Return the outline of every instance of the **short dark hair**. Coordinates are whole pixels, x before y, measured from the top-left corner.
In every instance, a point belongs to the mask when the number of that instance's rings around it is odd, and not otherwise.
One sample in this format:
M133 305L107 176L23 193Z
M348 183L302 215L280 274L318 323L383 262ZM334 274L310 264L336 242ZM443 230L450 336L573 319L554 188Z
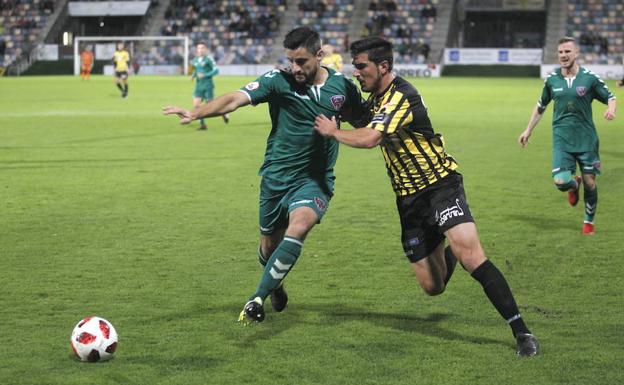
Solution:
M303 27L296 28L287 33L284 39L283 44L284 48L294 50L298 48L303 47L307 49L310 53L315 54L321 49L321 40L319 34L313 29L305 26Z
M570 42L574 43L575 46L576 44L576 39L573 37L566 36L560 39L559 38L558 45L559 45Z
M393 46L391 42L379 37L369 37L353 42L350 46L351 57L353 58L362 53L367 53L369 60L377 64L379 64L384 61L388 61L390 71L393 66Z
M208 48L208 44L204 41L200 41L196 43L196 46L203 45Z

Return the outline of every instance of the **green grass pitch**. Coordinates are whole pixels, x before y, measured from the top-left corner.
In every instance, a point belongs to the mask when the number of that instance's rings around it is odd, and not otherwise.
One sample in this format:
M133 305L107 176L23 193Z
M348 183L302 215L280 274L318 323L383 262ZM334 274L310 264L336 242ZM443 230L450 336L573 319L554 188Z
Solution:
M180 126L176 118L159 115L164 104L191 106L192 83L186 78L130 77L130 97L124 101L110 79L97 76L85 83L74 77L0 78L0 384L346 384L421 385L482 384L615 384L623 382L622 337L624 263L622 256L624 168L624 106L615 121L607 122L601 117L607 106L594 102L594 117L600 134L603 165L595 237L581 237L582 205L570 209L565 196L553 187L550 176L551 106L524 151L516 142L540 93L540 79L412 79L426 100L435 129L445 135L448 151L458 159L485 252L505 274L528 324L542 342L542 355L530 360L516 358L510 330L486 299L479 284L458 268L444 295L428 298L419 288L402 253L394 198L379 150L340 149L335 195L323 223L311 232L298 263L286 281L291 301L286 311L277 315L268 308L265 323L246 328L235 321L248 295L255 289L261 271L256 260L258 172L270 126L266 105L237 110L226 127L221 119L208 120L208 132L196 132L197 124ZM114 360L99 364L83 364L72 357L68 339L75 322L91 314L109 319L119 332L119 349ZM217 94L242 87L250 78L218 77ZM621 100L624 93L607 82Z

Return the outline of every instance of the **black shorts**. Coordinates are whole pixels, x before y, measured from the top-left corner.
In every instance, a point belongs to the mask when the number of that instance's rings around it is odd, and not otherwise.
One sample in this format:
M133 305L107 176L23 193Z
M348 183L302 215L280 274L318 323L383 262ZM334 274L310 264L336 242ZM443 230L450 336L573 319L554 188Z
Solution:
M127 79L128 77L128 72L126 71L115 71L115 77L122 79Z
M461 174L453 173L426 189L415 194L397 198L397 204L402 230L401 239L406 257L412 262L416 262L430 255L433 251L445 238L444 233L451 228L461 223L474 222L467 203L463 186Z

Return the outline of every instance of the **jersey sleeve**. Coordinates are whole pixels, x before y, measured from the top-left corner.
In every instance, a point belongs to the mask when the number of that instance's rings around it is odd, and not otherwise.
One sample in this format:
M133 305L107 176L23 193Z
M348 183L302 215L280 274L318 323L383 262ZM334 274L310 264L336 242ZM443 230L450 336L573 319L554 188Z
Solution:
M206 63L206 77L211 77L216 75L220 72L215 62L210 58L209 57Z
M593 84L594 94L594 98L605 104L607 104L610 99L615 99L614 95L608 88L608 87L600 77L595 76Z
M247 95L253 105L268 102L271 96L276 89L277 81L280 71L278 70L273 70L268 72L241 88L240 91Z
M551 88L549 84L547 79L544 83L544 88L543 86L541 97L539 98L537 103L540 110L545 110L548 104L551 102L552 98Z
M409 101L399 93L395 93L389 100L385 101L383 105L377 110L375 110L371 120L367 127L371 128L386 134L390 134L394 133L404 125L407 125L412 122L413 118ZM422 103L422 98L419 96L418 100Z
M371 121L371 111L368 105L361 95L360 91L354 83L349 79L345 79L347 98L347 103L341 108L341 119L347 122L355 128L364 127Z

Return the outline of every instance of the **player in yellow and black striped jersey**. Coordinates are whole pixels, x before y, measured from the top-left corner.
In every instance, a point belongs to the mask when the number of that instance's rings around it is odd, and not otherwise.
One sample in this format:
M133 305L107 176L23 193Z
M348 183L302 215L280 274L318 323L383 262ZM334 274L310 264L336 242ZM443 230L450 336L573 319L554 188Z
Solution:
M114 79L116 85L122 93L122 98L127 98L128 94L128 74L130 59L129 52L125 49L125 45L122 41L117 44L117 48L113 55L113 60L115 74Z
M335 119L319 115L316 119L315 129L323 136L335 139L339 142L353 147L370 148L380 145L392 186L397 196L397 203L402 231L401 239L405 253L410 261L417 280L427 294L437 295L443 292L453 272L457 260L481 284L488 298L499 313L510 325L517 344L517 353L522 356L535 356L539 350L539 343L529 330L520 315L516 302L504 277L494 264L485 257L465 196L461 175L456 172L457 164L453 158L446 153L442 136L434 132L423 98L412 85L392 72L393 60L392 44L382 38L370 37L355 42L350 46L354 69L353 75L359 82L363 91L371 93L368 100L372 118L367 126L353 130L338 130ZM451 246L445 248L445 238Z
M451 174L457 167L455 160L445 152L443 139L441 135L434 133L426 108L417 90L408 81L396 76L385 92L380 95L370 94L369 103L374 115L368 127L383 133L381 148L394 191L399 196L410 195L423 190Z

